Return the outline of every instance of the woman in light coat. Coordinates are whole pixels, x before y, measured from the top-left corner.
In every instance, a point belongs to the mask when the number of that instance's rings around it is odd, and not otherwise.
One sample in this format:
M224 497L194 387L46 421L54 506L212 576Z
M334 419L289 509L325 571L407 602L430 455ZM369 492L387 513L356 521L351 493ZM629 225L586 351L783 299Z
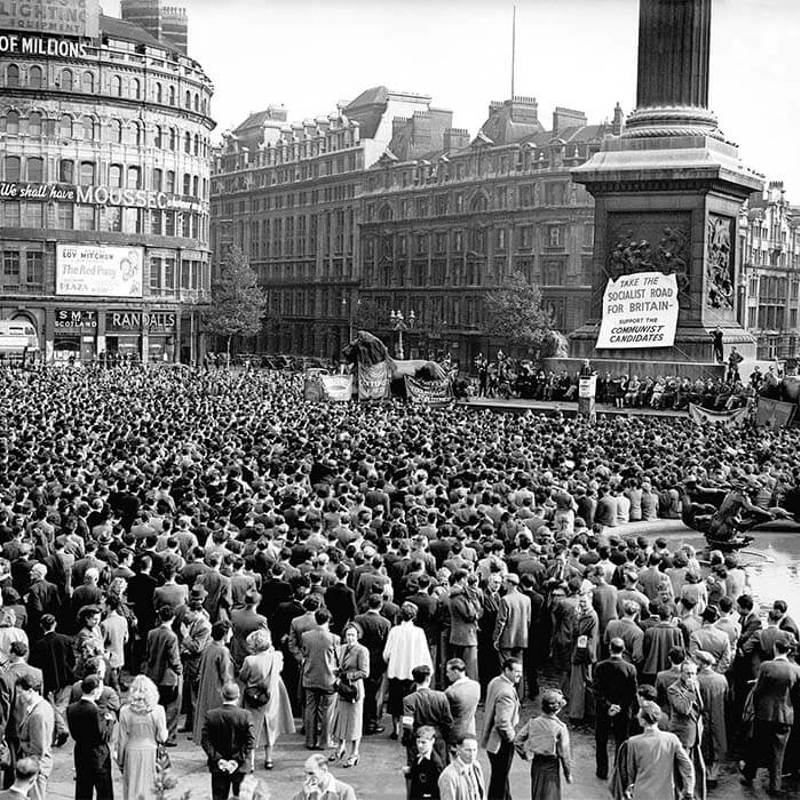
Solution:
M273 768L272 749L280 735L294 733L294 724L289 696L281 677L283 666L283 654L273 647L270 631L263 629L259 629L247 635L246 644L252 655L246 656L239 672L239 680L242 686L242 706L247 712L253 727L254 745L250 755L251 761L251 770L254 770L255 754L257 748L263 743L265 750L265 769L269 770ZM246 690L250 687L256 689L265 689L269 698L266 703L259 705L248 699Z

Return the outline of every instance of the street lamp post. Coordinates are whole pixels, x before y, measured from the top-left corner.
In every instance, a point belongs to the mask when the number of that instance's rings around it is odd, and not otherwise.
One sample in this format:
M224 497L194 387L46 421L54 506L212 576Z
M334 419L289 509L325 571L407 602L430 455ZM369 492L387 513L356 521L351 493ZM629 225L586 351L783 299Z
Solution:
M402 312L400 309L390 311L390 321L392 325L392 329L397 332L398 336L396 351L396 358L402 360L405 358L403 340L403 334L413 327L416 319L415 312L411 309L407 323Z
M348 331L349 338L347 342L352 342L354 339L354 320L353 305L354 305L352 296L348 299L347 295L343 295L341 301L343 316L346 308L347 309ZM354 301L356 306L360 306L360 297Z

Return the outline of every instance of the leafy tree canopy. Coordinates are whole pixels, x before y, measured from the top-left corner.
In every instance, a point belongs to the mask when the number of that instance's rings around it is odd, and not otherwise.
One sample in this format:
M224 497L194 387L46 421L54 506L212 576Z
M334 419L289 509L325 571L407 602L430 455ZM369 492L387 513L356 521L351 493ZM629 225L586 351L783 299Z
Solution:
M257 276L250 266L247 257L240 248L233 246L229 251L221 267L219 280L212 286L212 300L209 308L203 317L204 327L208 333L226 338L229 353L232 336L255 336L261 331L261 322L266 306L266 298L257 283Z
M487 296L487 303L489 314L489 332L507 339L511 344L531 347L541 344L548 339L553 327L551 317L542 307L542 297L538 286L529 282L521 272L515 270L507 277L506 282Z

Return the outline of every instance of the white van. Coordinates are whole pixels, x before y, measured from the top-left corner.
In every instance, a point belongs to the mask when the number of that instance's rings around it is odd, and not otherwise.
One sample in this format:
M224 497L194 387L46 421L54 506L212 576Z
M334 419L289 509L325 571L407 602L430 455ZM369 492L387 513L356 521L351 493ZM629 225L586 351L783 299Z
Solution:
M4 357L13 356L20 356L26 353L31 355L39 350L38 336L32 323L26 320L0 320L0 356Z

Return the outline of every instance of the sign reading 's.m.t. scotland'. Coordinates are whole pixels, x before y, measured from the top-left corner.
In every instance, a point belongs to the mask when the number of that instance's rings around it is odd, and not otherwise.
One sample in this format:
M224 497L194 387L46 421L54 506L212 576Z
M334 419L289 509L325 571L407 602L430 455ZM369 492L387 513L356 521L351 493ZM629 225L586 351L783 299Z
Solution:
M615 281L609 279L604 292L602 321L596 349L626 349L668 347L674 344L679 309L677 283L675 274L666 275L660 272L642 272L622 276Z

